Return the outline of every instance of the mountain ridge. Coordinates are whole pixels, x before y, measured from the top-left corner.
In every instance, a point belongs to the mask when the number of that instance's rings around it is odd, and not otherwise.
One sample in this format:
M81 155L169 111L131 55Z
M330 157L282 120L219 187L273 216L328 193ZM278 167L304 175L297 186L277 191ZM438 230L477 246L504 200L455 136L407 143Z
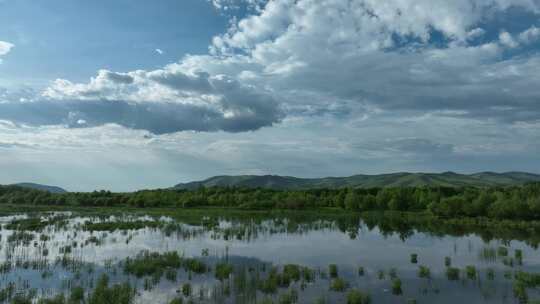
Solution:
M40 184L34 183L22 182L24 183L20 183L12 184L12 186L16 186L31 189L43 191L46 191L52 193L65 193L69 192L60 187Z
M301 178L292 176L268 175L224 175L214 176L203 180L177 184L172 188L190 190L202 187L229 187L268 188L282 190L292 190L326 188L342 188L346 187L359 188L388 187L442 186L451 187L463 187L467 186L480 187L507 186L517 185L540 181L540 174L514 171L500 173L487 171L469 174L462 174L448 171L443 173L403 172L371 175L365 174L360 174L344 177Z

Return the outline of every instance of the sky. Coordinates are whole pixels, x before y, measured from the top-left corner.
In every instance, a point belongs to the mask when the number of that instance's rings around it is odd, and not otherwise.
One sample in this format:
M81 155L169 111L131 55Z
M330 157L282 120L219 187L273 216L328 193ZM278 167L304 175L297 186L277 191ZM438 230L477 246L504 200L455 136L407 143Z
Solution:
M119 191L167 187L216 175L269 174L315 177L398 172L434 172L525 171L540 174L540 0L166 0L156 1L134 0L0 0L0 184L35 182L64 187L72 191L112 190Z

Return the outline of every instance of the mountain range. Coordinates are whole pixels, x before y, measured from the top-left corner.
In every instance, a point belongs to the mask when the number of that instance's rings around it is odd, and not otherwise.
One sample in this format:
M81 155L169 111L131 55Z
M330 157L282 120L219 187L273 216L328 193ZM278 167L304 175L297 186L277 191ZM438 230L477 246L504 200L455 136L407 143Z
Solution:
M436 173L413 173L403 172L401 173L396 173L373 175L355 175L347 177L301 178L286 176L264 175L215 176L204 180L178 184L173 189L196 189L202 187L212 187L216 186L227 187L243 187L256 188L258 187L285 190L323 188L339 188L348 187L357 188L435 186L458 187L468 186L481 187L506 186L519 185L530 182L536 182L540 181L540 175L523 172L507 172L503 173L487 172L483 172L471 174L461 174L452 172Z
M18 183L12 185L36 190L45 191L52 193L64 193L68 192L64 189L59 187L39 184L33 183Z

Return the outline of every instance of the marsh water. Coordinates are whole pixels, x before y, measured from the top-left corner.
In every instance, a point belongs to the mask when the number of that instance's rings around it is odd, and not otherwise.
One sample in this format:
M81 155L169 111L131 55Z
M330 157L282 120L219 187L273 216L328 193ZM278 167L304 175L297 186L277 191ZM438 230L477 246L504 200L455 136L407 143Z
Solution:
M323 303L346 303L349 290L357 290L369 295L373 303L520 303L513 290L513 276L517 271L540 272L540 255L536 231L527 230L484 229L446 227L435 222L420 225L397 219L367 219L356 216L327 216L290 214L246 216L198 215L185 218L172 215L118 214L113 216L68 212L20 214L1 215L0 300L9 303L15 294L31 294L33 301L63 293L67 295L75 285L90 293L100 276L106 273L111 284L128 282L135 288L134 303L167 303L180 297L185 303ZM160 269L135 269L138 261L144 263L155 257L175 251L181 259L200 262L204 270L186 266L155 263ZM284 281L284 267L291 264L299 267L302 275L289 274ZM215 270L217 265L231 265L225 276L218 276ZM536 290L530 287L527 291L529 300L540 298ZM271 275L280 274L275 287L268 282ZM450 277L448 268L459 269L458 277ZM337 277L345 286L333 286ZM395 288L396 279L400 281L399 291ZM190 291L183 289L188 283Z

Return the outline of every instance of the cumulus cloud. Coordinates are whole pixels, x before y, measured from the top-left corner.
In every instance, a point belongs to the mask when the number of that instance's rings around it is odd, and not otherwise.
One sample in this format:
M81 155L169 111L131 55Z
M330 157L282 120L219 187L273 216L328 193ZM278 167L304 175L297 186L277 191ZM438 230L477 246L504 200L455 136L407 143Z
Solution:
M515 48L519 46L519 42L515 41L511 34L505 31L504 31L500 33L499 38L500 42L505 46L511 48Z
M536 38L536 27L521 33L511 33L496 27L497 34L486 35L490 18L518 10L524 15L537 16L540 11L540 3L526 0L422 0L418 1L338 0L304 0L246 1L212 0L213 5L221 9L238 5L258 6L256 10L241 19L232 19L230 27L224 34L214 37L208 55L186 56L177 63L155 70L140 70L125 72L102 70L86 84L59 78L31 102L6 102L0 105L0 119L35 124L63 124L78 128L114 123L130 128L145 129L158 134L188 130L236 132L254 130L280 122L287 116L313 116L329 114L344 119L366 118L379 111L403 115L432 115L482 119L495 119L503 122L532 121L540 119L539 88L534 84L539 82L540 57L534 54L504 58L508 49L519 51L520 44Z
M0 41L0 56L5 55L10 52L10 51L14 46L13 44L8 42L2 41Z
M283 115L279 104L270 93L259 91L222 75L211 76L204 72L185 73L174 65L165 69L148 72L138 71L127 73L118 73L102 70L86 84L78 84L65 80L57 80L39 96L21 99L19 91L3 97L5 101L0 103L0 119L11 120L18 123L33 125L65 125L72 128L88 127L114 123L130 128L147 130L157 134L169 133L188 130L201 131L219 131L239 132L259 129L280 121Z
M235 10L241 8L242 6L246 6L251 9L260 8L260 6L267 2L269 0L208 0L216 9L224 11Z
M533 26L531 27L525 31L519 34L519 40L525 44L529 44L534 42L540 39L540 28L536 27L537 26Z
M8 42L2 41L0 41L0 56L2 56L8 54L14 46L14 44ZM2 60L0 57L0 62L1 64Z

